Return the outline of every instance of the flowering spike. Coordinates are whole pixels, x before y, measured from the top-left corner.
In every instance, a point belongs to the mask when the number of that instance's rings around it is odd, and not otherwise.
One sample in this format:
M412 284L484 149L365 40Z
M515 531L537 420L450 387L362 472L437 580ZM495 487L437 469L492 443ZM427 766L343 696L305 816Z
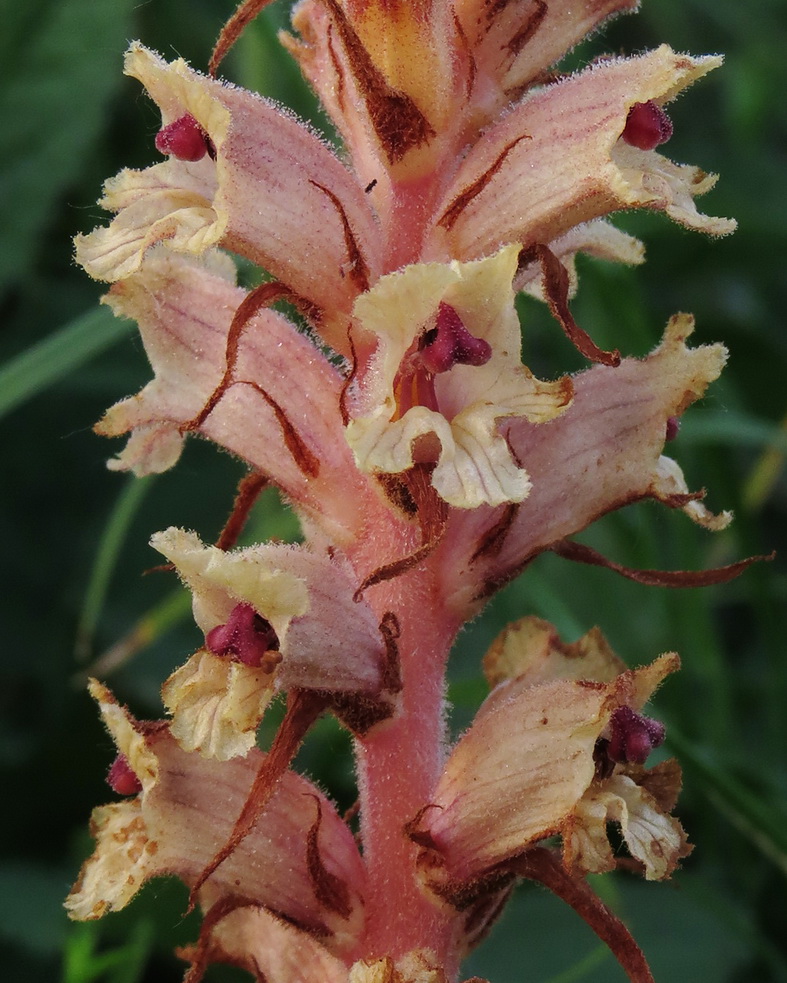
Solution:
M208 154L215 158L215 153L205 131L191 114L185 114L161 129L157 134L155 140L155 146L161 153L172 156L182 161L195 162L200 160Z
M621 135L623 140L630 145L643 150L652 150L669 140L673 132L673 124L669 117L662 107L652 100L634 104L629 111L624 129Z
M725 528L732 515L710 511L663 448L685 412L720 372L727 354L720 345L687 348L693 318L673 317L661 345L645 358L626 357L625 311L616 311L616 350L604 351L573 315L580 254L633 265L643 262L644 246L607 220L612 212L644 207L714 236L733 231L734 221L702 215L694 201L716 178L655 151L673 132L663 106L722 60L676 53L667 45L631 58L602 58L568 76L553 70L567 52L608 18L638 6L631 0L298 0L285 44L316 92L342 143L341 155L281 106L214 77L222 58L269 0L241 0L217 40L207 75L132 44L124 70L143 84L162 115L156 146L168 159L108 180L102 205L115 214L107 226L77 239L77 258L91 276L112 284L107 301L117 315L138 321L155 376L142 392L111 407L97 429L106 436L131 435L112 467L147 475L173 466L189 433L211 439L249 470L215 547L174 526L151 538L191 592L194 619L206 643L167 678L161 692L169 720L136 722L97 683L92 687L120 752L109 782L128 799L97 810L92 825L99 843L67 905L75 918L92 918L125 905L146 880L164 872L182 877L205 916L186 979L198 983L212 961L224 961L279 983L448 983L460 979L460 962L501 911L518 876L542 881L584 916L637 983L653 983L649 969L624 926L591 895L584 875L635 866L651 881L669 877L690 848L673 811L682 780L676 761L643 767L665 731L642 707L680 659L672 652L635 671L614 655L597 628L568 644L540 618L523 618L501 634L483 662L491 691L463 738L446 750L445 670L453 640L486 599L544 552L613 569L646 585L697 586L736 577L751 560L700 573L628 570L574 538L603 514L649 497L711 530ZM323 711L352 735L358 778L357 825L291 769L301 742ZM559 363L540 381L523 362L518 291L545 302L570 341L594 366L570 376ZM234 547L258 493L270 484L300 520L301 541ZM287 710L267 755L256 749L262 717L277 694L286 694ZM250 271L251 290L236 286L236 256Z

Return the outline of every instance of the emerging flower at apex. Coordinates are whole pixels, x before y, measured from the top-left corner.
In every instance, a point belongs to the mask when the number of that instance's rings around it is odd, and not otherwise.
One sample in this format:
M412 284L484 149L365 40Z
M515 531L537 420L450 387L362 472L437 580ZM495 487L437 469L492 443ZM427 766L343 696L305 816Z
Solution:
M512 289L520 248L511 244L487 259L468 263L418 264L382 278L371 290L358 298L353 311L358 328L377 336L377 349L356 377L356 393L346 434L359 466L366 471L392 474L404 472L417 463L434 465L431 484L448 504L467 509L524 500L531 487L525 464L515 461L505 437L503 420L520 416L535 424L555 418L569 405L573 389L568 378L542 383L520 361L520 330Z

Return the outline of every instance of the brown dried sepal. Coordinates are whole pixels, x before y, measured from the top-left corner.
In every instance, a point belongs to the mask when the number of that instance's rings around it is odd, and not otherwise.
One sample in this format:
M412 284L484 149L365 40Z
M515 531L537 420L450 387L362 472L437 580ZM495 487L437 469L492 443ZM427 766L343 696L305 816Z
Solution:
M510 868L520 875L544 885L572 908L608 947L627 974L631 983L655 983L646 959L625 925L593 892L584 880L573 876L567 871L554 851L540 847L528 851L518 858L510 862Z
M550 546L550 550L563 558L590 565L604 567L643 585L677 588L702 587L725 583L737 577L755 562L770 561L775 558L775 553L750 557L724 566L698 571L667 571L648 569L634 569L610 560L591 547L572 541L564 540Z
M548 12L548 4L543 0L533 0L533 8L530 12L526 21L519 31L507 42L506 47L513 57L519 54L525 46L534 36L540 27Z
M317 813L315 821L309 831L307 838L307 864L316 897L320 904L344 918L349 918L352 912L352 904L349 888L340 878L333 874L325 867L319 845L319 833L322 820L322 811L320 801L315 797Z
M235 11L224 25L216 42L209 63L209 72L211 76L215 76L218 66L249 24L273 0L242 0Z
M341 201L330 189L310 178L310 183L326 195L338 213L342 226L349 263L349 270L348 274L358 287L359 292L366 292L369 288L369 268L363 256Z
M228 332L225 355L225 370L222 378L198 414L192 419L182 424L179 429L181 434L199 429L231 386L239 384L250 386L261 396L274 412L286 445L303 474L313 478L319 474L319 460L307 446L279 403L254 381L233 379L238 359L241 336L252 318L265 308L280 300L291 302L300 312L314 320L319 320L319 312L282 283L273 281L259 285L246 296L235 312Z
M269 479L259 472L251 471L240 480L237 489L231 512L215 543L216 547L225 551L231 549L237 542L244 527L250 513L259 496L269 483ZM169 564L169 569L174 569L174 565Z
M276 789L278 783L289 767L305 735L324 710L327 702L325 695L318 692L296 689L289 692L287 711L266 757L261 764L250 790L243 808L228 839L198 876L190 891L190 908L196 904L199 890L209 878L251 832Z
M536 261L541 264L544 294L551 312L563 329L567 337L582 355L592 361L613 367L620 364L621 358L619 351L608 352L598 347L584 330L579 327L571 313L568 301L570 290L570 280L568 272L556 255L544 243L535 243L521 250L519 261L519 271Z

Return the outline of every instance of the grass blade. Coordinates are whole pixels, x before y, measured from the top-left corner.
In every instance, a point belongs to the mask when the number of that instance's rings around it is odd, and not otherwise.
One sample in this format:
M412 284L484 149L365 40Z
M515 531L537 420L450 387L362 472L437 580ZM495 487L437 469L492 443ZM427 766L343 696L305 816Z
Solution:
M0 418L45 390L134 330L134 322L115 318L107 308L100 307L67 323L45 339L0 367Z

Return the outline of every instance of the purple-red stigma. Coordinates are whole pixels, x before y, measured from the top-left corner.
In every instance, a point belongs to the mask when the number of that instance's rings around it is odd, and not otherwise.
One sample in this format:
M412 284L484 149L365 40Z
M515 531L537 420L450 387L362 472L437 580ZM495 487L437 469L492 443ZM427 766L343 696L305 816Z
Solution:
M668 442L673 441L678 435L681 423L680 418L675 416L671 416L667 418L665 440Z
M665 727L661 722L638 713L628 706L620 706L613 712L610 723L611 735L605 752L613 762L644 764L652 750L662 744L665 738Z
M425 332L419 342L420 361L427 370L435 374L447 371L457 364L480 366L488 362L492 354L492 348L486 340L475 337L467 330L458 313L452 306L444 302L439 303L434 327Z
M440 302L435 317L435 323L420 336L405 356L393 384L397 407L395 419L401 419L413 406L423 406L436 412L440 412L434 385L434 376L448 371L458 364L477 366L485 365L492 356L492 349L488 342L470 334L457 311L448 303Z
M281 660L279 649L279 641L275 631L268 621L259 615L250 604L240 603L233 608L228 620L225 624L214 627L206 636L206 647L213 653L220 656L229 656L232 660L254 668L260 668L270 673Z
M653 99L646 102L634 104L629 111L624 129L621 135L622 139L627 143L642 150L651 150L669 140L673 132L673 124L666 112Z
M142 791L142 784L136 774L132 769L125 755L118 754L107 773L106 780L112 790L121 795L135 795Z
M215 159L215 151L212 143L206 132L192 115L185 114L161 129L157 134L155 140L155 147L162 153L184 161L199 161L207 154Z

